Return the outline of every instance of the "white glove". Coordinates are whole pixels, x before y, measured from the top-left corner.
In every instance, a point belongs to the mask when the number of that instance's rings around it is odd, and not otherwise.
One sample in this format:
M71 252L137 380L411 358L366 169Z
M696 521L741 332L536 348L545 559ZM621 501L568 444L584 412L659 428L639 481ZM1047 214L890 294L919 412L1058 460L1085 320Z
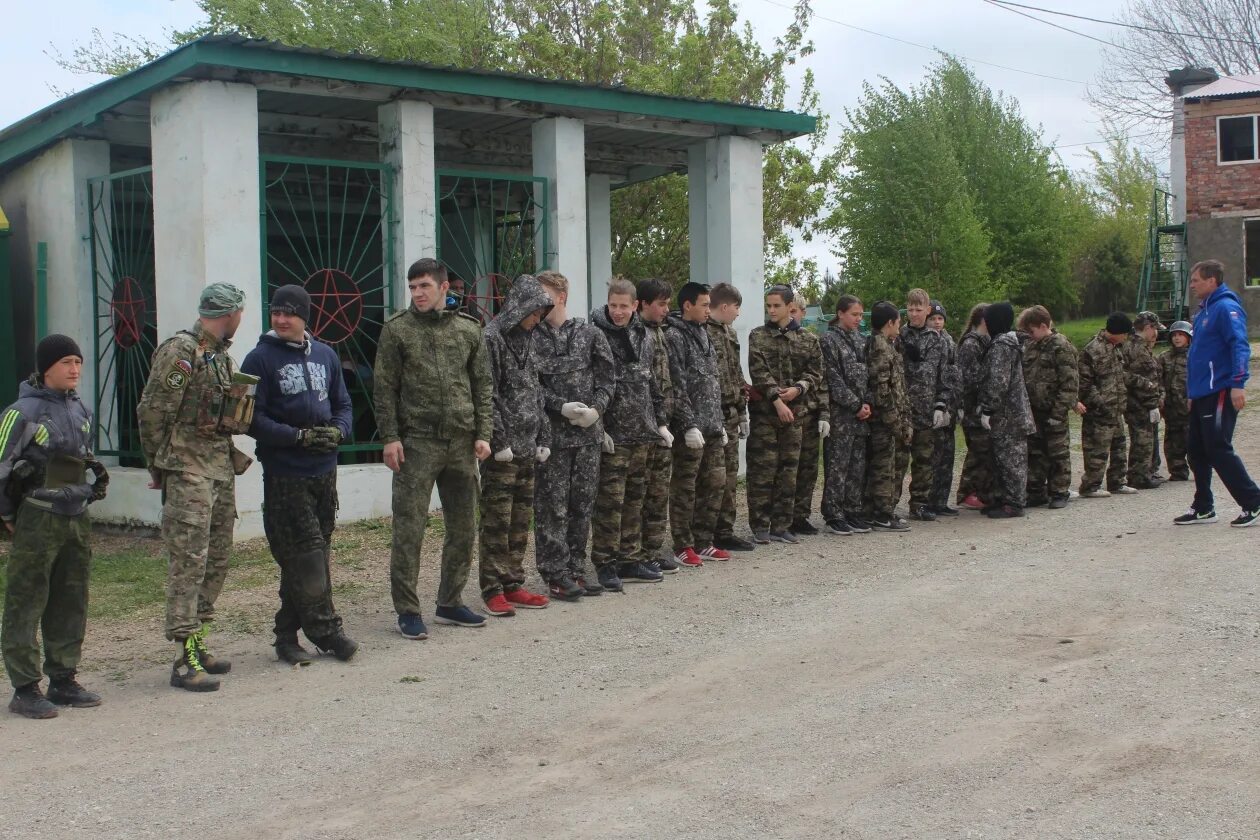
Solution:
M507 447L494 454L494 460L497 462L511 462L513 459L513 450L509 447Z
M830 422L826 420L819 420L818 427L819 434L821 438L826 438L830 436L831 426Z
M615 445L613 440L607 432L603 434L602 450L604 453L611 454L615 452Z
M739 436L741 440L748 439L750 432L750 420L746 417L740 421L739 428Z
M939 429L946 428L949 424L949 414L945 411L940 409L934 410L932 427L935 429Z
M688 448L697 449L702 449L705 445L705 441L703 435L695 426L686 430L684 437L685 443Z
M579 402L569 402L563 404L560 412L562 417L568 420L573 424L577 425L579 416L581 411L587 408L586 404Z
M980 423L982 427L986 430L991 430L991 416L988 414L982 414L980 417Z
M722 431L722 445L725 446L729 443L729 434L724 428Z
M551 450L547 447L541 446L536 448L535 456L538 463L542 464L546 462L550 456Z
M674 443L674 436L667 426L661 425L657 430L661 440L661 445L667 448L671 448Z
M1160 413L1158 408L1150 409L1149 415L1149 419L1152 424L1158 424L1160 417Z
M596 409L587 407L583 407L579 412L577 418L570 421L581 428L588 428L597 422L600 418L600 412Z

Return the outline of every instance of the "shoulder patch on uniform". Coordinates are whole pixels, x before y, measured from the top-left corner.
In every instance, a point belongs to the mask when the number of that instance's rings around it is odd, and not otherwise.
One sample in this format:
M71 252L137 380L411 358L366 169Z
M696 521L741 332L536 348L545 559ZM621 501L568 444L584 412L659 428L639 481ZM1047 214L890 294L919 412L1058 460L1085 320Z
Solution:
M183 387L187 381L187 374L177 366L169 372L165 379L165 383L169 389L177 390Z
M190 361L182 359L177 359L174 366L181 370L186 374L191 375L193 369Z
M36 443L41 446L47 446L49 439L49 434L47 429L43 424L39 424L36 428L33 438Z

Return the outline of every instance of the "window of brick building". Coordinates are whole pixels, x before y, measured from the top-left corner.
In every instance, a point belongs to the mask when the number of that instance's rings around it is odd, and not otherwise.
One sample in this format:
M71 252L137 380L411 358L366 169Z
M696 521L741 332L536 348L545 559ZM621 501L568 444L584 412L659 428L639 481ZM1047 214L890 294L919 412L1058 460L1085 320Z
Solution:
M1217 119L1219 159L1219 163L1240 163L1258 161L1257 124L1257 115L1235 117L1222 117Z
M1260 218L1246 219L1244 225L1244 278L1246 286L1260 286Z

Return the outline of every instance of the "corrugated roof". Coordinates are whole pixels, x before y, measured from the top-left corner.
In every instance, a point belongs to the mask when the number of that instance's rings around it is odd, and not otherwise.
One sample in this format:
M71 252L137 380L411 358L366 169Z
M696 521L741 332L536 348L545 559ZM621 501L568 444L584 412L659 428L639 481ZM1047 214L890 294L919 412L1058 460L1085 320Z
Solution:
M1230 77L1223 77L1203 87L1184 95L1184 99L1201 99L1224 98L1234 96L1244 96L1260 94L1260 74L1243 74Z

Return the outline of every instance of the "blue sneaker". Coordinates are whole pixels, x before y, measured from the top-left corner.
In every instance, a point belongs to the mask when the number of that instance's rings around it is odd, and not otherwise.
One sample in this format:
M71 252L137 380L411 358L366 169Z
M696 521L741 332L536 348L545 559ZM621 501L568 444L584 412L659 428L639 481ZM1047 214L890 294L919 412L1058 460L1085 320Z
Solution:
M446 607L440 606L436 608L434 620L439 624L469 627L484 627L486 623L485 617L460 604L455 607Z
M422 640L427 639L427 629L420 615L416 614L403 614L398 616L397 622L397 626L400 633L404 638L415 640Z

